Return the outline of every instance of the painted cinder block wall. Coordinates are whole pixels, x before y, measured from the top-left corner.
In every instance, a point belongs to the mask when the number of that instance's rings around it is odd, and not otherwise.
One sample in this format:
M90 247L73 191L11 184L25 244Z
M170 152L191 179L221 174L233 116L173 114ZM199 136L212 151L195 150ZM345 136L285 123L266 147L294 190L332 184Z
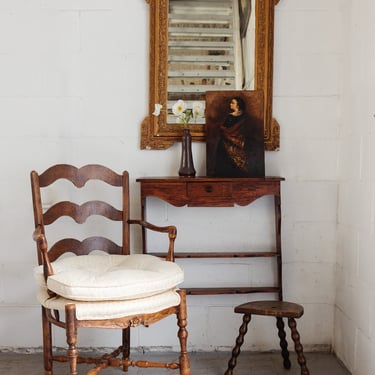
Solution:
M41 171L55 163L70 163L79 166L89 163L101 163L119 171L126 169L130 171L133 216L139 215L139 187L135 181L138 176L177 175L181 147L177 144L165 151L140 151L140 123L146 115L148 96L148 6L145 0L1 0L0 5L0 120L1 126L0 151L3 176L0 181L0 216L2 244L0 255L0 348L37 348L41 346L40 309L36 302L32 268L37 261L31 237L33 223L29 179L31 169ZM274 113L281 126L281 151L266 153L266 174L286 177L282 187L284 270L284 297L304 304L306 313L299 325L305 349L330 349L338 327L350 309L350 288L345 288L341 296L348 306L335 309L336 283L336 245L341 243L342 231L337 231L338 204L348 199L342 196L337 165L353 150L341 147L343 93L350 88L343 85L343 64L350 56L344 30L350 20L348 14L350 1L322 1L281 0L276 9L275 40ZM273 246L270 238L273 233L272 202L266 197L248 207L228 209L178 209L156 200L150 200L150 219L157 223L172 222L179 228L176 250L222 249ZM241 319L233 313L233 305L255 298L251 296L205 296L188 298L190 350L218 350L231 348ZM262 262L231 264L221 261L192 262L181 261L186 270L187 283L260 282L268 265ZM178 343L170 320L157 326L138 329L133 332L133 346L154 349L174 349ZM252 327L252 339L245 342L244 349L268 350L278 347L274 329L267 320L259 319ZM87 346L114 346L119 335L111 331L93 333L83 332L82 345ZM193 144L197 174L205 173L205 144ZM339 352L347 363L353 363L346 353L354 357L354 346ZM56 331L57 344L64 346L64 335ZM135 234L134 246L140 250L139 234ZM345 73L354 75L349 62ZM351 115L351 107L344 108ZM334 345L340 347L339 338ZM160 329L165 333L161 340Z
M374 135L375 119L375 46L372 37L375 31L374 19L375 13L375 3L369 0L346 1L343 14L345 27L344 37L345 43L343 76L347 78L342 81L342 109L340 117L338 180L339 184L338 199L338 235L337 254L335 326L334 346L337 353L354 375L370 375L375 373L375 291L374 262L375 258L374 213L375 180L374 165L375 155L374 151L375 139Z

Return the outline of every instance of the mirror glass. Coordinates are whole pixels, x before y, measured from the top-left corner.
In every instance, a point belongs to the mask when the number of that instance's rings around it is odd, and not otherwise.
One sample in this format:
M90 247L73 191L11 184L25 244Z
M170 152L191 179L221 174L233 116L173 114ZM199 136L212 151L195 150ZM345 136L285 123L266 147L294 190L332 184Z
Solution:
M142 123L141 149L165 149L181 139L182 125L177 123L172 111L172 105L181 98L186 102L188 108L192 108L192 103L199 100L204 108L206 91L229 90L263 90L264 94L265 115L264 128L266 150L274 150L279 148L279 126L272 116L273 27L274 7L277 0L146 0L150 5L150 71L149 114ZM205 141L205 122L204 115L190 121L189 126L194 141ZM162 109L157 117L152 115L156 104L162 104Z
M183 99L191 109L193 101L201 101L204 106L206 91L254 89L255 27L255 0L169 0L168 19L168 111L169 115L167 121L172 123L177 121L171 113L171 108L175 101ZM204 117L197 117L195 123L205 123Z

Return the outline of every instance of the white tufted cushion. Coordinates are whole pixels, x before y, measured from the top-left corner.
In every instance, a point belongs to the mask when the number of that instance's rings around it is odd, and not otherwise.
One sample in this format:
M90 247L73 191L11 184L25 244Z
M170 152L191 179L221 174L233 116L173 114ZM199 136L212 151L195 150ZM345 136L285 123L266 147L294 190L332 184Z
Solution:
M171 290L148 297L131 300L119 301L91 302L82 302L66 299L62 297L49 297L46 287L40 287L37 297L39 302L46 308L54 310L64 310L66 304L75 304L76 308L76 316L78 320L89 320L112 319L142 314L148 314L157 312L174 306L178 306L180 302L180 297L176 290Z
M183 281L183 271L176 263L170 262L151 255L142 254L126 255L101 255L73 256L60 259L52 263L54 275L49 277L47 281L48 289L65 298L78 301L103 301L126 300L151 296L174 288ZM35 269L35 276L40 286L45 287L42 265Z

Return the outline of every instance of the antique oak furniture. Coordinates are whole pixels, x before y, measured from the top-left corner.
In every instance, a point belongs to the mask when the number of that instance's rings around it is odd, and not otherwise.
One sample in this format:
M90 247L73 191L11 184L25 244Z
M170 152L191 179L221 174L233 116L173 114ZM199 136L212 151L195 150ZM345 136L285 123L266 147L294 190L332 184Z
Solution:
M178 370L181 375L190 375L189 358L187 352L187 324L185 292L176 288L183 279L183 270L174 261L174 242L177 229L173 226L158 227L142 220L129 219L129 177L126 171L120 174L100 165L87 165L79 169L70 165L55 165L41 174L31 171L31 179L35 226L33 238L36 242L39 266L34 271L39 286L38 299L42 306L42 317L44 360L44 375L53 375L53 361L70 362L70 375L77 375L77 363L93 364L94 368L87 373L93 375L110 366L120 367L126 372L129 366L148 367L161 367ZM130 359L130 327L154 323L174 313L177 318L178 334L181 350L178 362L164 363ZM97 358L80 356L78 350L78 332L80 328L97 328L118 329L122 330L122 343L113 353ZM166 233L169 239L169 247L165 253L166 260L146 254L130 254L130 224L135 224L145 229ZM66 355L55 355L52 349L52 325L65 329L68 347Z
M240 353L240 348L244 341L244 337L247 332L247 328L252 315L270 316L276 318L276 323L280 340L281 354L283 358L283 364L285 369L290 369L291 365L285 331L283 318L287 318L289 327L291 331L291 336L294 343L298 362L301 368L301 375L309 375L309 371L306 364L306 360L303 353L303 347L300 341L300 336L297 330L295 319L299 318L303 315L304 311L302 306L295 303L283 301L255 301L236 306L234 312L243 314L243 322L239 330L239 334L236 340L236 344L232 351L232 356L228 363L228 367L224 375L232 375L237 362L237 358Z
M202 177L146 177L137 179L140 184L141 195L142 219L146 219L147 211L147 197L156 197L174 206L180 207L184 206L193 207L233 207L234 205L245 206L264 196L269 195L274 197L275 219L275 248L268 251L248 251L240 252L236 251L220 252L176 252L174 257L179 258L273 258L276 262L276 284L266 286L256 286L246 285L239 287L231 287L209 288L203 286L199 288L186 288L187 294L221 294L244 293L272 293L277 294L279 299L282 300L281 235L281 217L280 182L284 179L280 177L250 178L224 178ZM149 253L145 231L143 231L144 241L144 253ZM155 255L163 255L158 253L151 253Z
M247 293L271 293L277 295L277 300L267 301L258 301L246 303L235 308L235 312L244 314L243 323L225 375L232 375L244 338L251 315L262 315L276 317L279 338L285 368L290 368L290 364L283 318L287 318L292 332L292 338L295 343L295 349L297 353L302 375L309 375L296 326L295 319L301 317L303 313L303 307L294 303L283 301L282 276L281 227L281 203L280 184L284 179L280 177L250 178L178 177L147 177L136 179L140 182L141 194L142 219L145 219L147 212L147 197L156 197L174 206L181 207L186 205L190 207L232 207L236 205L245 206L264 196L269 195L274 197L275 219L275 247L272 251L224 252L200 252L196 253L182 252L175 252L175 258L232 258L236 257L267 258L272 258L276 260L276 284L265 286L253 286L209 288L204 286L197 288L185 288L188 293L193 295ZM143 231L144 241L144 253L148 253L145 230ZM163 256L159 252L153 255Z
M273 89L273 60L275 7L280 0L247 0L238 2L227 0L205 2L196 0L186 2L170 0L146 0L150 7L149 46L149 96L148 113L141 125L141 149L166 149L181 139L183 128L167 113L176 99L205 101L205 91L226 89L237 90L261 90L264 94L264 141L266 150L279 150L280 138L279 125L272 113ZM205 124L201 122L196 124L191 124L192 141L205 141ZM251 10L251 19L246 37L236 24L241 24L241 9L236 9L237 5L245 11ZM252 52L247 60L235 62L236 58L241 55L238 50L243 52L245 44ZM241 73L248 70L253 79L251 85L243 84ZM163 104L163 110L158 117L152 115L155 104ZM230 71L234 72L235 78L229 77ZM231 50L231 46L235 46L236 50ZM237 34L233 34L233 30L237 30ZM173 68L177 64L183 65ZM182 69L188 67L189 71ZM231 30L233 35L228 34Z

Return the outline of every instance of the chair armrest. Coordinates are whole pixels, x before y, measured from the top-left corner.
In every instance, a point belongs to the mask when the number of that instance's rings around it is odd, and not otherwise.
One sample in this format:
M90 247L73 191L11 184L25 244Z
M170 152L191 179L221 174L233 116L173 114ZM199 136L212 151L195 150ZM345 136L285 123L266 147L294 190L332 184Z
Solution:
M38 251L40 254L42 258L42 259L44 278L46 282L48 277L54 274L53 270L48 254L48 245L46 237L44 233L43 233L40 225L38 225L33 233L33 240L36 242Z
M166 260L174 262L175 259L174 254L174 244L177 234L177 229L176 227L172 225L168 226L163 226L163 227L155 225L143 220L137 220L132 219L128 220L129 225L130 224L136 224L140 225L144 228L159 232L166 233L168 233L169 241L169 246L167 255Z

